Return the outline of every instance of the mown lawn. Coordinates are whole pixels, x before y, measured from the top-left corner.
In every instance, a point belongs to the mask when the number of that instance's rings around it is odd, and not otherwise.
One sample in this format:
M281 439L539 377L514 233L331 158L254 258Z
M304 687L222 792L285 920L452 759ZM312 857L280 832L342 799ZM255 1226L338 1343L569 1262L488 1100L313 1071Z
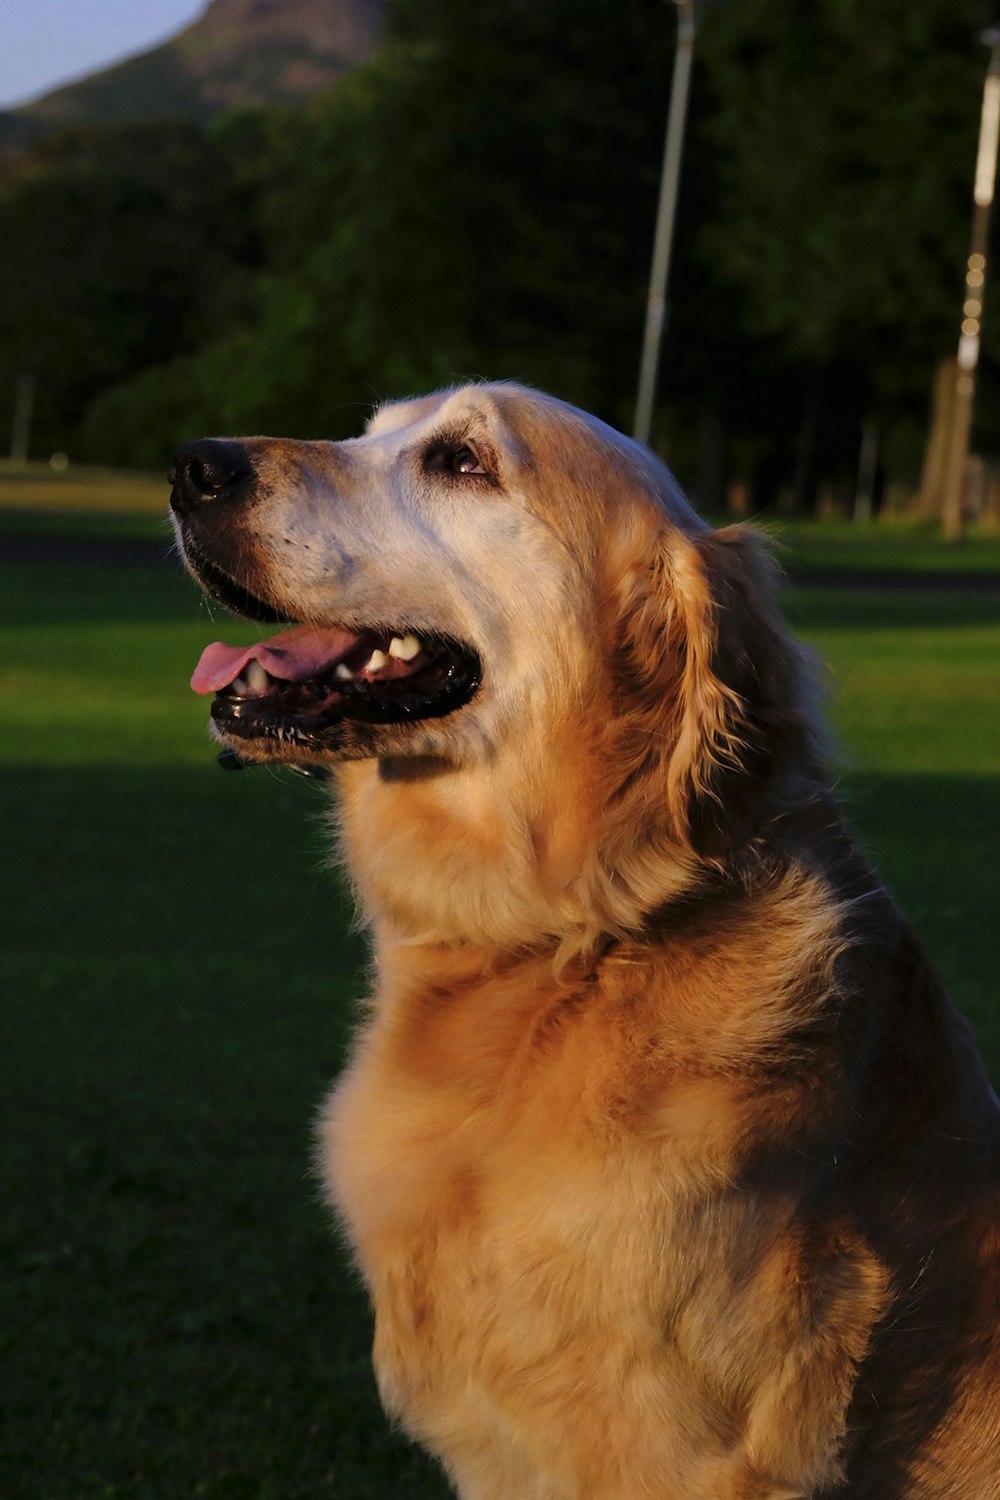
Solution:
M219 772L204 731L205 706L187 692L187 675L205 640L242 629L211 620L189 582L169 569L23 567L0 569L5 944L0 1049L5 1071L0 1336L0 1493L8 1500L425 1500L448 1493L438 1474L385 1426L368 1367L368 1312L331 1227L310 1168L311 1121L340 1059L365 961L336 875L326 866L323 789L286 774ZM833 711L843 741L844 789L864 838L931 947L1000 1076L995 860L1000 821L1000 603L991 598L809 590L788 593L790 616L829 661Z
M902 573L941 572L952 574L1000 573L1000 533L971 524L961 542L954 544L943 542L938 522L916 522L906 519L878 519L859 524L851 521L761 517L759 522L775 540L777 556L784 566L799 573L829 570Z

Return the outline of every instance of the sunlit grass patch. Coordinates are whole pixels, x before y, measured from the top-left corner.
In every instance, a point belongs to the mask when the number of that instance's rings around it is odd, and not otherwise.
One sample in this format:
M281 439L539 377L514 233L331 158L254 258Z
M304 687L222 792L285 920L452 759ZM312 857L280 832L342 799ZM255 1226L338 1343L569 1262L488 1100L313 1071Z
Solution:
M159 519L165 511L169 489L165 476L96 466L74 464L60 472L43 463L18 463L0 459L0 508L39 512L144 515Z

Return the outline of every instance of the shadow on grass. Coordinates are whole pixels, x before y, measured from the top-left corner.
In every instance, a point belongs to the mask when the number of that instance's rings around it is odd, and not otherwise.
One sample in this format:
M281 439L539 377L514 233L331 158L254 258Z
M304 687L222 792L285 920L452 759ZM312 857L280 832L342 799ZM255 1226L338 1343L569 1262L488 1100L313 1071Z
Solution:
M310 1168L312 1119L340 1060L355 997L363 992L364 953L336 878L323 865L322 801L307 786L258 774L227 778L211 769L96 767L8 772L0 796L8 842L6 913L16 915L5 963L0 1052L6 1063L5 1212L0 1238L8 1297L0 1317L6 1395L0 1450L7 1500L137 1500L307 1500L439 1500L449 1492L433 1467L388 1432L370 1375L368 1310L336 1240ZM1000 1064L994 870L995 839L1000 826L1000 779L890 776L853 780L847 794L856 827L974 1021L995 1074Z
M1000 934L996 914L996 852L1000 831L1000 777L913 775L853 776L842 791L848 818L874 864L924 942L956 1002L974 1026L993 1078L1000 1082Z
M159 622L176 623L208 618L203 593L171 554L171 540L165 537L162 546L163 564L146 572L114 563L106 564L81 562L0 564L0 623L20 624L27 620L35 627L72 626L78 623L127 623L137 625ZM232 619L220 611L220 618Z
M995 624L1000 620L1000 599L988 595L961 592L961 581L956 579L955 590L945 592L920 591L918 587L873 591L843 587L785 587L781 594L782 611L794 628L820 631L846 629L944 629L961 626Z
M448 1492L434 1469L387 1430L369 1368L370 1327L365 1301L343 1255L312 1171L312 1119L340 1064L354 999L364 993L363 952L337 879L323 867L319 799L302 783L197 770L101 768L8 772L0 796L9 849L3 907L12 921L3 966L0 1053L5 1062L4 1203L0 1250L5 1270L0 1329L4 1375L0 1462L5 1500L209 1496L266 1500L440 1497Z

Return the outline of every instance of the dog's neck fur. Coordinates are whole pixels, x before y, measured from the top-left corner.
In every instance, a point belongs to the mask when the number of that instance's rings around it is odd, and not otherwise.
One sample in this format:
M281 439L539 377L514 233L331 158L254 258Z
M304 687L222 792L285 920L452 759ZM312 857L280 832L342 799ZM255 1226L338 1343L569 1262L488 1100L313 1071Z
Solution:
M643 913L684 892L701 878L697 862L678 842L660 850L647 871L637 850L630 862L601 847L604 837L614 833L614 819L605 816L601 768L610 714L565 717L542 750L529 739L506 746L502 755L474 767L420 767L416 777L366 761L338 768L341 832L348 869L364 871L364 885L357 895L378 942L386 937L411 943L476 944L504 955L552 947L565 953L593 950L606 936L616 936L641 923Z
M365 871L364 885L355 892L377 952L396 945L477 949L490 964L550 954L556 970L590 960L609 946L661 929L679 932L686 924L685 912L722 904L731 915L785 877L805 879L814 868L839 865L844 873L843 889L826 890L830 910L878 887L844 830L833 798L813 792L807 804L772 819L746 846L724 860L698 858L680 838L668 836L664 809L648 808L649 842L628 848L616 840L614 811L601 808L604 790L596 773L589 774L582 727L575 730L576 757L564 760L535 803L513 804L501 765L473 770L422 765L417 776L386 772L370 761L339 767L339 828L346 869Z

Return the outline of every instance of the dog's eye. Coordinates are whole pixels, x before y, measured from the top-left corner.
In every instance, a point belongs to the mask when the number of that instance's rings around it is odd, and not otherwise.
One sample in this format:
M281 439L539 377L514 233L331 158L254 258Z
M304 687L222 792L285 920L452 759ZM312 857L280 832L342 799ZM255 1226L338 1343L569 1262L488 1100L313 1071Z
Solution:
M485 470L480 464L477 457L467 446L463 446L453 454L450 466L454 472L466 474L485 474Z
M481 463L477 455L467 444L453 443L439 443L430 448L425 455L424 464L428 470L453 474L489 477L488 472Z

